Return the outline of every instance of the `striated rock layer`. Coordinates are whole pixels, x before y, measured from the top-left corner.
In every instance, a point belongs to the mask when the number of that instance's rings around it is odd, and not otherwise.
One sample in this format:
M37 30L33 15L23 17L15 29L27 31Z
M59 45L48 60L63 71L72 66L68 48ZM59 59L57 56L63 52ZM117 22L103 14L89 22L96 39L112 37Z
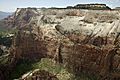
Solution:
M10 24L8 25L9 29L11 27L17 29L18 31L14 39L13 44L10 51L11 55L14 55L15 60L24 59L31 60L35 60L40 59L44 57L54 58L57 62L65 64L68 68L76 73L79 72L86 72L86 71L92 74L97 74L101 76L102 76L102 80L106 79L107 78L116 79L120 79L120 56L119 43L120 39L119 37L120 27L119 23L120 19L120 12L118 11L102 10L104 11L90 10L68 9L46 9L26 8L19 8L10 19L9 17L5 22Z

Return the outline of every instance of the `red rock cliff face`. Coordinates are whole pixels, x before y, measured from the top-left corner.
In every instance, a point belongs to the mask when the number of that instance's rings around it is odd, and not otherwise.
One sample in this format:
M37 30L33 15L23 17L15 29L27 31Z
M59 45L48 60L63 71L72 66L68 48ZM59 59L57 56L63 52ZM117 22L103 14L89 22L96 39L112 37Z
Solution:
M47 48L45 47L46 43L45 45L44 41L40 41L36 40L33 38L32 39L32 35L28 34L30 35L23 35L21 34L15 38L15 41L13 47L13 54L17 55L16 56L16 58L23 58L31 60L39 59L45 57L46 57L47 53L45 52L47 52Z

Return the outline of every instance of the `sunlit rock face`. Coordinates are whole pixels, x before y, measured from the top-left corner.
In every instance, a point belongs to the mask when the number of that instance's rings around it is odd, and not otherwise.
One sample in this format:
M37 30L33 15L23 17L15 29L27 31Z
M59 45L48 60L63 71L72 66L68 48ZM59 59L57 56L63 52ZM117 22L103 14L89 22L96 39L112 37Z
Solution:
M114 44L114 42L117 36L119 36L120 29L119 20L120 15L119 11L105 10L89 10L71 9L54 9L36 8L18 8L12 17L13 19L9 25L16 29L18 29L28 34L31 33L42 38L44 41L44 39L49 40L56 40L61 39L67 36L67 37L72 38L72 36L76 37L74 36L76 35L70 35L73 33L80 35L82 35L82 38L79 38L79 40L83 40L84 39L86 35L91 35L91 37L101 37L106 38L107 36L107 43L112 44ZM87 42L92 43L98 41L91 38L93 40L91 40ZM106 42L102 41L100 43L103 44ZM78 36L76 36L77 38L73 38L77 40L78 40ZM8 20L9 22L9 17ZM99 43L99 39L98 42ZM118 39L117 41L119 41ZM38 37L37 38L38 40ZM119 37L118 38L119 40Z
M120 15L119 11L105 10L89 10L71 9L52 9L30 8L18 8L14 14L13 16L9 17L6 21L6 22L9 21L9 23L8 27L10 27L10 23L11 23L11 27L18 28L23 28L27 27L28 23L36 26L33 28L37 27L49 29L54 30L53 32L51 33L55 32L55 28L56 25L60 25L63 29L65 31L77 30L78 31L84 34L90 34L92 32L98 36L113 36L119 32L120 30L119 23L119 19ZM12 19L12 20L9 19L13 18Z
M45 45L49 48L45 51L50 54L50 55L55 53L55 52L55 49L51 49L53 44L59 44L60 41L64 39L66 39L66 42L68 42L68 44L73 45L73 44L71 41L71 40L81 42L84 40L86 35L92 35L92 37L87 39L92 39L86 42L96 45L98 44L103 45L105 44L104 38L107 37L107 43L110 44L114 44L115 39L118 34L119 34L120 30L119 20L120 14L118 11L102 10L89 10L71 9L53 9L35 8L18 8L12 17L13 17L13 19L11 25L15 28L20 30L20 39L20 40L24 39L20 43L20 45L26 45L29 47L30 47L27 43L27 42L29 43L30 42L33 48L30 48L33 49L36 47L34 45L40 45L39 44L41 40L48 44ZM80 35L81 37L71 34L74 33ZM103 37L103 40L98 37L99 38L96 38L98 36ZM20 42L18 42L15 41L17 45ZM28 40L26 42L25 39L27 39L29 39L29 42ZM27 48L25 50L29 49L25 46L23 47ZM23 51L23 53L28 53L30 52L25 52ZM30 39L27 37L29 34ZM41 50L39 49L35 50L36 51L37 51ZM94 40L94 36L96 39L97 40ZM54 51L54 52L50 53L52 51ZM36 42L33 44L31 43ZM55 48L56 46L52 47ZM34 37L34 38L31 37L35 36ZM30 40L31 39L33 39L34 40ZM30 51L34 51L34 50L32 50ZM9 17L8 20L9 22ZM24 38L25 36L26 38ZM38 40L38 44L37 42ZM51 48L50 46L51 44ZM21 49L23 50L25 49ZM36 53L38 52L34 52Z
M109 70L112 63L112 68L115 68L115 70L119 70L120 69L119 56L117 53L119 53L119 51L113 51L116 50L116 44L118 47L119 40L120 24L119 26L120 21L119 20L120 14L118 11L102 10L103 11L95 10L90 10L70 9L56 9L26 8L18 8L14 15L7 19L6 23L8 20L9 24L8 26L17 30L17 33L15 37L14 36L13 44L11 48L10 53L15 56L15 59L20 59L35 60L40 59L44 57L52 58L59 62L60 63L68 63L68 67L69 65L70 67L71 63L67 61L73 60L74 64L78 64L76 68L79 66L78 71L82 69L85 70L92 72L93 70L96 73L98 73L103 76L107 73L110 73L111 76L111 70ZM106 65L110 60L110 65ZM71 57L69 56L73 55L72 59L70 59ZM75 66L77 65L73 65L73 67ZM75 58L73 57L76 56Z

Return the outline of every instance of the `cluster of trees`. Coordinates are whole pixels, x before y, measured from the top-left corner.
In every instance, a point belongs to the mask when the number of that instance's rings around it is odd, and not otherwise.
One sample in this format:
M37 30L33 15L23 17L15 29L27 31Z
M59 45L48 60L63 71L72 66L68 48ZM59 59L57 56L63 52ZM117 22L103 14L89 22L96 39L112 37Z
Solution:
M0 45L7 46L5 47L10 47L12 43L12 36L9 36L9 33L4 32L0 32Z

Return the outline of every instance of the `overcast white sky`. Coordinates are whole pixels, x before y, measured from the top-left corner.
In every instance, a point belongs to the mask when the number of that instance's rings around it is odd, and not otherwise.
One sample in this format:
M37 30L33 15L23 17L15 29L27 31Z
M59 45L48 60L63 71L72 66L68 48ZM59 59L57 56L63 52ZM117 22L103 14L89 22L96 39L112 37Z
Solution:
M11 12L15 11L17 9L15 8L26 7L64 7L72 5L80 4L85 3L104 3L113 8L119 6L120 6L120 0L0 0L0 11Z

